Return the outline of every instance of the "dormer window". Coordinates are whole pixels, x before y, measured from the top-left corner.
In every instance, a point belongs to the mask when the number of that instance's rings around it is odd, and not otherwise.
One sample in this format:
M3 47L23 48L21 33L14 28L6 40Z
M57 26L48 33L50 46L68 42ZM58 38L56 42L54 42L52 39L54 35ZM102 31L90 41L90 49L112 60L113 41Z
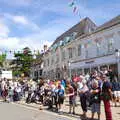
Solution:
M74 40L77 34L77 32L73 32L71 35L71 39Z
M65 43L66 43L70 42L70 37L65 37Z
M63 45L63 41L61 40L59 43L60 47L61 46Z

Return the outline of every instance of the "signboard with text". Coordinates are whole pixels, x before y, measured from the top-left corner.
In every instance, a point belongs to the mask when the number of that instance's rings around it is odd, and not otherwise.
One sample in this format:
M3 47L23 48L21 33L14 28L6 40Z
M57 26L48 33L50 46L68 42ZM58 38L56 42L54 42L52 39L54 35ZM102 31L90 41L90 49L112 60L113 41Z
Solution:
M2 71L1 78L12 79L12 71Z

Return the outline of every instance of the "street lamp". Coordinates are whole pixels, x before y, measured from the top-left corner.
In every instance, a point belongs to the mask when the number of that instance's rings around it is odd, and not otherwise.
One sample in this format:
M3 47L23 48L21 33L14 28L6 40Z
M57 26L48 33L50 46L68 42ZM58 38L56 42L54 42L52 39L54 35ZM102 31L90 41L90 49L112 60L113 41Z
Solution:
M118 79L119 81L119 77L120 73L119 75L120 69L120 63L119 65L120 59L120 49L116 49L115 52L116 60L118 72Z
M69 72L70 80L71 82L71 62L69 60L68 64L69 68Z
M120 57L120 49L116 49L115 51L115 55L118 60Z
M2 54L3 54L1 50L0 51L0 56L2 56ZM1 67L0 65L0 69L3 69Z

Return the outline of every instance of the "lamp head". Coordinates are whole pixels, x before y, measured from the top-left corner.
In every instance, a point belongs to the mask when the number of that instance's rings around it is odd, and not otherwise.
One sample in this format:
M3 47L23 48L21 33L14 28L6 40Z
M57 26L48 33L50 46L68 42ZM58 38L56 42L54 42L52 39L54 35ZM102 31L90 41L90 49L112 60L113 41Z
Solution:
M120 57L120 49L116 49L115 52L116 57Z

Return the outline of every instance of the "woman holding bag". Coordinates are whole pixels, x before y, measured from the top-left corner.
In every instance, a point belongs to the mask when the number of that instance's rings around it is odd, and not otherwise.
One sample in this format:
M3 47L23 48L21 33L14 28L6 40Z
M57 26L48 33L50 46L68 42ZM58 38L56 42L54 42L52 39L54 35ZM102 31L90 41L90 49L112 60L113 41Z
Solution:
M112 99L112 92L111 88L112 90L112 85L110 83L107 79L106 75L102 75L103 84L102 89L102 95L101 96L104 103L105 112L106 118L106 120L112 120L112 113L111 109L110 102Z

